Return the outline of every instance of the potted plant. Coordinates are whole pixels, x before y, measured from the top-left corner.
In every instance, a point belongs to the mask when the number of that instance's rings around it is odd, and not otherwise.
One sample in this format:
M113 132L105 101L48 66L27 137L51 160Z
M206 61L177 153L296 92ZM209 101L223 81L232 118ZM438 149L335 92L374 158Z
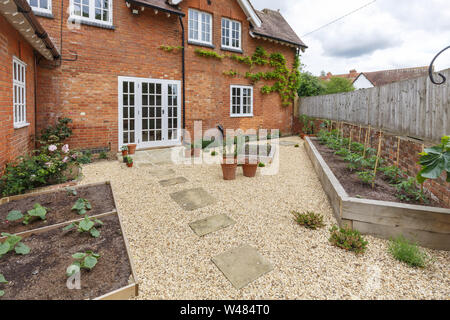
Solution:
M122 146L121 148L122 156L124 157L128 155L128 147L126 146Z
M314 118L310 117L306 115L300 115L299 119L302 124L302 133L301 131L300 136L303 140L306 135L311 136L314 134L314 130L315 126L314 122Z
M127 166L131 168L132 166L133 168L133 162L134 162L132 157L128 156L125 157Z
M128 144L128 154L131 155L135 154L136 149L137 145L135 144Z
M258 162L257 157L251 157L253 156L248 157L246 156L242 165L243 171L243 175L246 177L252 178L256 176L256 174L258 166Z
M236 149L233 151L229 152L227 152L231 150L227 150L226 146L224 144L223 153L223 160L221 165L223 174L223 179L226 180L235 180L236 175L237 163L237 153ZM235 148L234 144L232 148Z

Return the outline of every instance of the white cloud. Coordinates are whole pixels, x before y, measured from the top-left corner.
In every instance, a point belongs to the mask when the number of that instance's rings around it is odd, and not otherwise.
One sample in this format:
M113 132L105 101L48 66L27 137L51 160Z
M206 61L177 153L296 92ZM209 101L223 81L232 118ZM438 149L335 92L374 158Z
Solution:
M345 73L352 69L360 71L371 71L395 68L426 66L439 51L450 44L450 0L379 0L373 4L327 27L308 36L302 36L322 26L370 2L370 0L252 0L253 5L258 9L268 8L273 9L279 9L295 31L309 47L306 52L302 54L302 63L306 64L306 69L317 75L323 70L334 74ZM435 66L438 70L450 67L450 49L438 59Z

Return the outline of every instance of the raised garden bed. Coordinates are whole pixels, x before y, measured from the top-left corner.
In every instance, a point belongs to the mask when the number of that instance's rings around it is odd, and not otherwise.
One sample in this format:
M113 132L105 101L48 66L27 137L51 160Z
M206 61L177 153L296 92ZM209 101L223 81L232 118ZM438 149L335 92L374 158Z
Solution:
M0 258L0 271L10 283L0 286L5 293L0 299L53 299L57 300L78 299L127 299L138 294L138 285L128 247L116 206L110 183L102 183L76 187L77 196L69 195L65 189L0 199L0 220L3 222L1 232L14 233L23 237L22 242L31 249L29 254L23 255L15 254L13 250ZM81 196L92 202L92 210L87 212L91 218L100 219L104 225L95 227L101 232L99 238L94 238L87 232L80 233L75 228L64 232L64 227L75 221L81 221L84 217L71 210L74 202ZM97 265L91 270L82 269L80 276L81 289L68 289L66 283L67 279L66 268L74 261L72 253L92 251L100 255ZM19 228L20 222L3 223L7 213L11 210L19 210L26 211L37 202L48 208L47 219L47 224L43 221L33 221L28 225ZM6 239L2 238L0 243Z
M305 147L324 189L330 200L334 215L340 225L347 225L365 234L369 234L387 239L400 235L403 235L409 239L417 242L423 246L439 249L450 250L450 209L413 204L398 203L393 198L386 195L375 194L370 190L364 194L359 186L353 185L360 182L356 182L350 186L351 176L338 174L337 177L315 145L316 138L306 137ZM374 197L381 200L373 200Z

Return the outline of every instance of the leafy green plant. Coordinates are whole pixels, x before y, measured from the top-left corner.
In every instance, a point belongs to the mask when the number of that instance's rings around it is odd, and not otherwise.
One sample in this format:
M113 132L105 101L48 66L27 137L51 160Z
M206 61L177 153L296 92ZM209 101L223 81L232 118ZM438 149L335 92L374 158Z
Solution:
M71 187L69 187L65 188L65 189L68 195L72 196L76 196L77 195L77 191L76 189Z
M300 212L293 211L292 213L294 216L295 221L300 225L305 227L309 229L315 230L321 228L326 225L323 222L323 216L310 211L307 211L303 213L298 213Z
M298 148L301 146L298 144L297 144L293 147Z
M106 152L102 151L99 155L99 159L104 159L102 160L108 159L108 154Z
M349 155L344 158L344 161L348 162L347 168L351 170L350 171L358 170L362 167L364 158L361 155L353 153L350 153Z
M128 151L128 146L125 145L121 147L121 151Z
M10 222L15 221L22 219L23 219L22 223L27 226L31 221L36 219L37 218L41 218L39 219L44 220L46 219L47 209L39 204L40 203L36 203L35 205L34 203L33 209L26 211L28 212L24 215L21 211L15 210L10 211L8 215L7 216L6 220Z
M335 155L338 155L345 158L345 157L349 156L351 152L346 148L342 148L335 152Z
M92 205L91 204L88 200L81 198L79 198L75 203L73 207L72 208L73 211L78 211L76 212L80 215L85 215L87 211L92 209Z
M218 153L216 151L212 151L211 154L211 156L216 156Z
M74 222L62 229L65 231L67 231L77 227L77 231L81 233L85 232L89 232L92 237L97 238L100 236L100 231L99 231L94 227L97 225L102 226L103 224L104 223L100 220L95 218L89 218L87 214L84 219L82 221L78 222Z
M130 164L132 164L134 160L133 159L131 156L125 156L124 159L125 163Z
M394 258L407 264L412 267L425 268L432 259L428 256L426 252L422 251L415 243L410 243L407 239L402 236L395 239L390 241L389 247L389 251L393 256Z
M313 134L314 132L315 125L314 120L315 119L306 115L303 114L299 116L299 119L303 126L303 132L306 134Z
M450 136L444 136L441 140L441 144L434 146L430 148L426 148L423 153L420 153L419 163L422 167L420 171L417 176L417 179L420 184L422 184L428 179L436 179L440 177L444 171L446 174L446 181L450 183Z
M83 164L87 164L92 163L92 152L89 150L84 150L81 155L78 159L79 163Z
M370 185L374 182L376 177L374 172L372 171L362 171L356 173L359 179L365 184Z
M396 197L402 201L413 202L413 201L420 202L428 203L429 201L427 197L419 187L415 178L409 178L399 183L394 185L397 190Z
M362 159L361 166L367 168L374 170L377 161L378 159L378 165L383 165L384 161L382 158L378 158L377 156L370 156L370 157Z
M259 162L258 165L258 167L262 167L261 168L266 166L263 162Z
M220 60L224 59L225 57L224 55L220 55L216 52L211 50L201 49L196 49L195 52L198 55L204 57L210 58L214 58Z
M1 237L6 237L6 240L2 243L0 245L0 258L4 255L13 250L14 250L16 254L25 255L29 253L30 252L30 248L22 242L21 243L22 237L15 235L7 233L1 233Z
M362 143L356 142L352 142L350 146L351 151L353 151L353 152L362 154L364 150L364 145Z
M60 118L55 126L50 126L43 130L42 129L41 135L38 139L39 143L44 146L57 143L61 143L72 135L72 129L68 126L73 121L69 118Z
M364 253L367 247L368 242L364 240L359 231L348 228L338 228L337 226L333 226L330 230L331 234L329 240L333 245L341 248L346 250L354 252L358 254Z
M173 52L175 50L181 50L185 47L181 46L174 46L166 45L162 45L158 47L160 48L158 49L168 52Z
M233 70L228 70L230 71L225 71L222 73L226 76L232 77L236 77L240 75L239 74L238 72Z
M5 278L3 274L0 273L0 284L7 284L8 282ZM0 290L0 297L1 297L6 293L3 290Z
M72 258L76 260L66 269L66 274L69 278L70 277L75 274L81 272L81 268L82 269L92 270L96 265L100 256L100 255L91 251L87 251L85 252L78 252L72 255Z
M404 180L404 176L406 175L402 170L395 166L390 166L386 167L380 167L379 170L383 173L386 180L391 184L397 184Z

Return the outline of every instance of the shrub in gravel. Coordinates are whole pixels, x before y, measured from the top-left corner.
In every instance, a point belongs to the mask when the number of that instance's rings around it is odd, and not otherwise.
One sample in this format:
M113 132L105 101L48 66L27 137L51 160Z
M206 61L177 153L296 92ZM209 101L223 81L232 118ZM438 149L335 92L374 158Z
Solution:
M331 234L329 240L333 245L349 251L352 251L358 254L362 254L366 249L368 242L364 240L359 231L348 228L338 228L337 226L333 226L330 230Z
M262 167L260 168L265 167L265 164L261 162L258 164L258 167Z
M294 218L297 223L302 226L309 229L316 230L326 225L323 222L323 216L320 215L313 212L307 211L305 213L301 213L293 211Z
M431 261L431 258L414 243L410 243L407 239L402 236L390 241L389 247L389 251L393 256L397 260L404 262L410 266L413 267L425 268L427 264Z

